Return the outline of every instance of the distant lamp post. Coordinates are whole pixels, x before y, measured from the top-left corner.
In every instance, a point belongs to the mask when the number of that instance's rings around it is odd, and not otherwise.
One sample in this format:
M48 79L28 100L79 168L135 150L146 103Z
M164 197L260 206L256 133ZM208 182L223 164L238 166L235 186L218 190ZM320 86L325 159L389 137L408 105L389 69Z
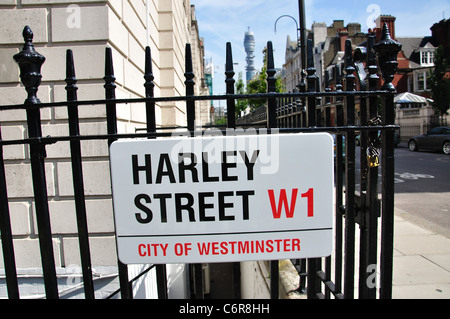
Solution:
M280 19L286 17L290 18L295 22L297 31L297 47L299 50L301 46L300 37L300 29L297 20L293 17L289 15L283 15L279 17L278 18L275 23L274 27L274 31L276 34L277 30L277 24Z
M278 21L282 18L287 17L292 19L296 23L297 35L297 46L301 51L301 56L302 80L299 86L300 90L303 91L305 84L305 76L306 78L305 70L307 62L306 59L306 30L305 7L304 0L299 0L299 10L300 28L299 24L295 18L289 15L282 15L276 20L274 30L276 34L276 30L277 32L276 26Z

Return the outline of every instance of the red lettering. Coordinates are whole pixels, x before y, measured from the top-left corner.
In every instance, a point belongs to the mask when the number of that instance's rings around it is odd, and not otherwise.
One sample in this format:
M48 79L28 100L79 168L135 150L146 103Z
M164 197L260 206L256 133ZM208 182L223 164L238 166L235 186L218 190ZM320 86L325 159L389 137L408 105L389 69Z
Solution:
M280 244L282 240L280 239L276 239L275 241L277 244L277 250L279 253L280 249L281 251Z
M293 239L292 240L292 250L295 251L300 251L300 239L296 238L295 238Z
M143 257L148 256L158 256L158 248L160 247L162 251L163 256L167 256L167 250L168 244L158 244L152 243L154 244L139 244L138 247L138 252L139 256Z
M212 254L214 255L218 255L219 253L219 243L217 242L213 242L212 245Z
M192 250L191 245L193 244L189 243L184 243L184 252L187 257L189 251Z
M209 255L210 245L210 243L197 243L198 248L200 255Z
M309 217L313 217L314 215L314 189L312 188L310 188L307 192L301 195L303 199L304 198L307 198L308 202L307 207L307 216Z
M269 198L274 219L278 219L282 216L281 215L282 206L284 206L287 218L293 218L296 202L297 197L298 189L292 189L291 203L289 207L287 199L286 190L281 188L279 201L277 207L276 204L274 190L268 190Z
M273 252L273 242L272 240L268 240L266 243L267 248L266 249L267 252L269 253Z
M231 244L231 250L233 255L235 252L235 246L236 242L234 240L233 242L229 242L230 246Z
M162 245L164 244L160 244L161 247L163 251L163 256L166 256L166 252L167 250L168 244Z
M239 241L238 244L238 253L241 254L249 253L249 242L247 241L243 242Z
M183 245L180 243L176 243L174 247L174 251L176 256L181 256L183 253Z
M151 244L151 246L152 246L154 251L154 255L152 256L157 256L157 248L159 244ZM150 245L148 245L148 249L150 249L150 247L149 247ZM150 256L150 253L149 254Z
M227 242L221 242L220 247L222 248L221 251L222 254L228 254Z
M257 241L256 244L256 248L257 252L264 252L264 241Z
M145 255L147 254L143 251L146 247L146 245L142 244L141 243L138 247L138 252L141 257L147 256Z
M290 239L284 239L283 243L284 251L291 251L290 248Z

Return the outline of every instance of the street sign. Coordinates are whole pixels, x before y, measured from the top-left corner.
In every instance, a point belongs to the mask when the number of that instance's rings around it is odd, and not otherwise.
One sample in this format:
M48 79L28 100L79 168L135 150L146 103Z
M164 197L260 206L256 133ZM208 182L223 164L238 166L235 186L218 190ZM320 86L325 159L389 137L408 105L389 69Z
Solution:
M252 260L272 260L329 256L332 250L333 204L334 173L333 168L333 139L329 134L265 134L238 136L222 136L148 140L117 141L110 146L110 155L116 235L119 258L124 264L230 262Z

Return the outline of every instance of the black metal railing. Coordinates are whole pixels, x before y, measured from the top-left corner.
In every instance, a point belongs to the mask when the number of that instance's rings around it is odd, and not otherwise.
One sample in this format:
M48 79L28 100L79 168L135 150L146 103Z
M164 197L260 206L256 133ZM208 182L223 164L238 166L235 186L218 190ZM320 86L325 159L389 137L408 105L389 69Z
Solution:
M45 170L46 145L70 141L73 182L85 297L94 299L94 294L81 160L80 142L87 140L105 140L110 144L119 138L155 138L172 136L170 130L157 129L154 106L159 102L182 101L186 103L186 126L177 128L195 134L195 110L197 101L210 100L227 100L227 125L218 129L260 126L285 133L328 132L336 136L336 211L334 265L332 270L332 256L324 258L326 268L322 267L323 258L298 261L301 274L300 289L306 285L308 298L354 298L355 277L359 277L359 298L390 298L392 294L393 218L394 208L394 129L394 107L393 100L395 89L392 84L399 44L391 39L385 25L382 40L375 45L373 37L369 35L366 62L367 78L356 77L350 40L346 44L344 87L341 82L340 70L336 68L335 88L319 92L312 56L312 42L308 43L308 63L301 93L275 93L275 71L272 43L268 42L267 78L268 92L264 94L235 94L232 50L228 42L226 53L226 95L195 96L190 44L186 44L186 95L177 97L154 97L154 81L150 48L146 47L145 82L145 98L117 99L111 49L106 47L104 100L78 101L75 71L72 51L67 49L66 82L67 102L41 103L36 96L41 79L40 68L45 59L34 50L31 31L27 26L24 30L25 44L22 51L15 56L28 97L23 105L2 105L0 110L26 109L29 137L18 140L0 140L0 226L4 265L9 298L19 298L19 292L7 192L3 147L7 145L29 145L30 159L45 288L47 298L59 298L50 222ZM117 133L116 104L146 103L146 131L132 134ZM78 109L80 105L106 106L107 134L80 135ZM69 136L42 137L40 110L51 107L68 109ZM235 121L235 101L239 99L253 99L267 98L265 113L260 111L257 119ZM203 298L202 265L190 265L192 297ZM127 266L118 261L121 298L132 298L131 281L128 277ZM270 298L279 298L278 260L270 262ZM156 265L158 298L167 298L166 265ZM360 182L357 190L355 139L356 134L361 134ZM355 224L360 226L359 275L355 274ZM240 268L235 263L233 271L235 297L240 298ZM368 283L373 273L372 268L381 273L380 287ZM379 80L375 52L383 78L383 85L378 89ZM360 125L356 124L356 105L360 107ZM381 217L381 238L378 238L377 231ZM382 112L378 114L378 100L382 100ZM381 195L379 189L379 168L381 168ZM381 255L377 255L378 242L381 242ZM318 100L335 102L319 105Z
M395 89L392 84L396 66L396 55L401 48L400 44L391 39L386 25L381 41L375 45L375 36L368 36L367 45L353 56L350 39L346 41L345 64L334 67L334 91L329 86L329 74L325 74L325 92L317 93L315 69L312 59L312 42L308 42L308 65L302 81L299 86L300 92L287 95L281 95L277 105L273 106L276 111L276 122L281 131L313 132L324 131L335 134L335 163L336 209L334 265L332 270L332 256L324 259L326 269L322 270L322 259L308 260L292 260L299 273L299 292L304 292L307 285L308 298L330 298L331 293L336 298L354 298L355 277L355 224L359 225L360 238L359 249L358 297L363 298L390 298L392 293L393 196L394 192L393 177L394 172L393 133L398 127L394 125L394 109L393 100ZM239 119L237 123L263 125L267 114L266 106L260 108ZM355 146L355 137L360 136L360 156L356 159ZM381 239L377 234L380 216L382 223ZM376 282L377 272L381 273L379 287ZM377 256L377 247L381 244L381 255ZM359 164L359 177L356 173L356 164ZM381 71L377 67L377 55ZM384 78L380 81L379 72Z

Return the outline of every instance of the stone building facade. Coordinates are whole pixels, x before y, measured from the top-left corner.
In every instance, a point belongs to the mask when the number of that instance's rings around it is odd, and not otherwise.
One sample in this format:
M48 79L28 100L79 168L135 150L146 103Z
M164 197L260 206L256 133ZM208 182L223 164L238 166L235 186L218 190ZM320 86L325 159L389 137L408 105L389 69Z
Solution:
M33 42L37 51L46 57L42 70L42 82L37 96L43 102L65 101L65 58L67 49L73 49L79 100L105 99L103 84L105 52L107 46L112 48L118 98L136 98L145 96L144 82L145 46L151 47L156 97L163 96L167 97L185 95L184 72L185 43L191 43L193 53L196 95L205 95L209 93L204 83L203 56L204 52L203 41L199 36L195 10L188 0L79 0L74 4L66 0L5 0L0 2L0 105L21 104L26 98L26 91L19 81L19 69L12 56L21 50L23 43L22 31L25 25L30 26L34 34ZM117 266L107 141L82 141L83 168L92 264L96 280L115 278ZM10 211L19 280L32 276L39 278L41 264L35 214L28 145L3 146L6 171ZM47 147L46 172L55 261L59 276L72 274L80 263L71 170L69 142L61 142ZM6 140L16 140L28 137L25 110L0 111L1 139ZM81 135L106 134L106 111L104 105L79 106ZM145 127L145 109L143 104L117 105L118 133L134 133L137 129ZM68 136L67 108L46 108L41 110L43 136ZM158 103L156 110L157 128L186 126L185 103L180 102ZM43 294L43 286L36 280L20 286L22 296ZM197 104L197 125L205 124L209 118L209 103ZM0 298L6 294L2 278L3 258L0 258ZM150 278L143 292L146 298L152 293L154 279ZM140 269L130 267L130 275ZM103 297L102 292L96 291L97 297Z

